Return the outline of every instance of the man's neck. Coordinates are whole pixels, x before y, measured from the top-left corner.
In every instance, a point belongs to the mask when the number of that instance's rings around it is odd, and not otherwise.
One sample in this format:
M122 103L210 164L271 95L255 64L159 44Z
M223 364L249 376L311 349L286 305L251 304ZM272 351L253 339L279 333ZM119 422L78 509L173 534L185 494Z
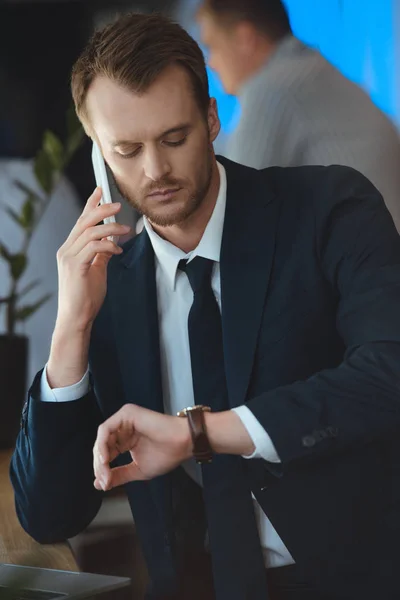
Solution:
M213 163L210 187L207 194L198 210L181 224L165 227L159 226L151 223L154 230L158 235L186 253L189 253L197 247L203 235L209 221L213 213L216 203L220 187L220 178L217 164L214 159Z

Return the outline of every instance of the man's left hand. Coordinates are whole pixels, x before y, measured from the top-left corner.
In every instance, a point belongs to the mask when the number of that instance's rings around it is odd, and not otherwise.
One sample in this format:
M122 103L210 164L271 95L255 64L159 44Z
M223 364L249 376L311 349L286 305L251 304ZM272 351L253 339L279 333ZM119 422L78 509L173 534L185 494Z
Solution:
M148 480L171 471L192 456L192 443L188 426L187 419L167 415L152 411L134 404L126 404L99 427L93 451L95 480L93 485L99 490L108 490L112 488L134 480ZM132 458L132 462L124 466L111 468L110 463L119 455L128 451Z

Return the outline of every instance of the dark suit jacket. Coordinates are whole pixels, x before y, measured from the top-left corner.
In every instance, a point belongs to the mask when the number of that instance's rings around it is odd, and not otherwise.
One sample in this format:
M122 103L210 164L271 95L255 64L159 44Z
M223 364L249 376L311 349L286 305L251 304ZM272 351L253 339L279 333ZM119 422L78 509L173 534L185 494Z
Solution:
M363 176L346 167L269 168L258 172L221 159L227 170L228 191L221 255L222 318L229 398L232 408L245 402L271 436L283 464L277 466L261 460L246 461L253 492L299 566L304 569L315 586L338 600L400 599L400 548L400 240L379 193ZM160 372L154 258L148 237L145 231L126 245L124 253L110 262L107 298L93 329L90 360L93 389L85 398L69 403L40 403L37 375L24 410L21 431L10 469L20 521L31 536L42 542L60 541L81 531L96 514L103 494L93 489L92 450L98 424L126 403L136 403L161 412L163 407ZM130 483L126 487L156 593L167 590L172 570L171 549L174 528L167 511L169 475L149 482Z

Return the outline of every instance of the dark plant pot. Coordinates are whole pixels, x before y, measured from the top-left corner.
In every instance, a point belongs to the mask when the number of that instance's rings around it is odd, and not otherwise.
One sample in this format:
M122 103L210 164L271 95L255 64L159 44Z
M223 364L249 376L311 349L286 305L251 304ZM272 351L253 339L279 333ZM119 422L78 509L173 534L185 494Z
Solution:
M11 448L14 446L20 425L21 414L26 392L28 347L28 338L24 336L12 336L0 335L0 448Z

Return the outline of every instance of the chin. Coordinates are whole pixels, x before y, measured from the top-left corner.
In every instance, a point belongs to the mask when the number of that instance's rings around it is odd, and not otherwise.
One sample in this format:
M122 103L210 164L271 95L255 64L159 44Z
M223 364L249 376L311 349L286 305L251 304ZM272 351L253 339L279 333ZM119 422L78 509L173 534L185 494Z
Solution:
M179 203L171 202L169 206L160 207L160 210L150 210L144 212L151 223L160 226L172 226L181 224L191 216L195 212L198 207L198 203L190 202L180 202L178 206L175 205Z
M186 211L174 212L161 211L158 213L154 213L146 215L150 222L154 225L164 227L178 225L186 220L189 216Z

